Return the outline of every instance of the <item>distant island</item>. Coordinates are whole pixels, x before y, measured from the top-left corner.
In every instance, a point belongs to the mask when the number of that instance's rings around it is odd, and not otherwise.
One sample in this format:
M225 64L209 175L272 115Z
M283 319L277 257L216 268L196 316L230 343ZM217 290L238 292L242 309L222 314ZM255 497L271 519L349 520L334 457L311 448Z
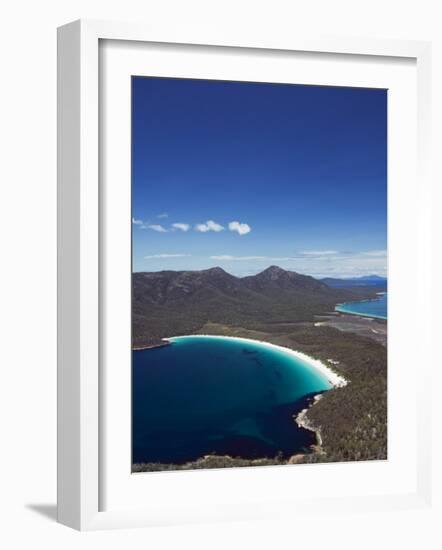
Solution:
M387 384L386 321L342 314L334 310L337 304L375 298L388 287L386 279L376 276L345 279L317 279L275 266L271 266L254 276L236 277L219 267L197 271L176 271L138 272L132 274L133 307L132 330L134 351L167 345L166 339L171 336L202 335L232 336L269 343L303 353L327 365L349 383L343 387L338 387L323 394L321 399L313 399L302 414L302 426L315 432L316 442L309 451L290 458L291 462L329 462L382 459L387 459ZM206 456L187 464L137 463L133 465L133 472L142 471L285 463L286 459L274 457L256 460L225 456Z

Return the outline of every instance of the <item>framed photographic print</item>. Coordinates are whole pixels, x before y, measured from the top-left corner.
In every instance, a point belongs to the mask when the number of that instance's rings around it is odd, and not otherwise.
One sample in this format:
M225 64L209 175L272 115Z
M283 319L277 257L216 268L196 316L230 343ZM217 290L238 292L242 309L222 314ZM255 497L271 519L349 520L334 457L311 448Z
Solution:
M427 172L429 45L424 43L346 39L281 38L270 45L238 37L191 37L118 23L76 22L59 29L59 522L81 529L91 529L290 515L293 511L334 505L342 509L425 505L430 491L427 419L430 407L423 390L431 361L431 349L425 346L431 279L426 243L431 203ZM423 375L416 380L416 364Z

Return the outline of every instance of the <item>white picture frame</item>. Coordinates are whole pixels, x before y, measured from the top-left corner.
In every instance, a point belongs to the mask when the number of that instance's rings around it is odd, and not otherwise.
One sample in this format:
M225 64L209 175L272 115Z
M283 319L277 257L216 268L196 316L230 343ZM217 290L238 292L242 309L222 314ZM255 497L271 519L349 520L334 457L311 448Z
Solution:
M100 305L103 296L100 283L102 275L100 221L101 201L99 163L100 148L99 131L99 49L101 40L187 45L240 49L243 54L251 47L255 51L325 53L352 56L374 56L386 58L410 58L415 61L417 74L417 116L418 209L417 213L419 266L419 307L424 313L418 329L424 344L430 331L428 326L432 277L428 245L431 214L431 184L428 172L430 104L430 43L339 37L283 37L277 42L269 44L265 39L230 36L227 32L217 37L207 37L203 31L198 35L187 36L185 31L158 32L151 28L134 24L94 21L77 21L59 28L58 36L58 273L58 522L82 530L159 525L176 523L266 517L289 513L295 504L285 499L278 503L262 498L249 499L247 509L231 506L227 500L217 507L196 501L186 509L162 507L115 507L111 510L102 510L100 485L102 479L100 416L102 412L100 378L102 368L99 345L101 332ZM429 429L430 405L425 387L430 383L431 347L426 346L427 360L422 362L420 375L415 385L417 402L416 424L417 428L416 489L406 494L400 491L376 495L335 497L332 507L343 511L355 509L364 510L428 505L431 495L430 433ZM330 498L316 497L302 502L303 510L329 508ZM158 474L155 485L162 484ZM195 475L191 473L179 473L183 476Z

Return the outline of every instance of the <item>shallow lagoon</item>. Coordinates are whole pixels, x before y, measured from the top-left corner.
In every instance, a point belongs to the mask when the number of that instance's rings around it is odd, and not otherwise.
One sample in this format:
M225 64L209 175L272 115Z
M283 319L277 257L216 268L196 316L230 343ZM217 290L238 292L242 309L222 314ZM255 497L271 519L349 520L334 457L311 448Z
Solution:
M171 339L171 345L133 352L133 462L183 463L211 453L224 454L246 458L273 457L280 453L286 457L306 449L315 442L315 434L296 425L293 416L307 406L308 398L315 394L330 389L331 385L326 376L303 359L295 357L283 348L271 347L261 343L232 338L192 336Z

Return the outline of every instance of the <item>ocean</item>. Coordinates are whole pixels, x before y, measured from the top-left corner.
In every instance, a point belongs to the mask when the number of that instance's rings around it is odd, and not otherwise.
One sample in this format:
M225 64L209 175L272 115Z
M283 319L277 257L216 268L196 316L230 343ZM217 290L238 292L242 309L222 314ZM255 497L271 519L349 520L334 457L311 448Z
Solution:
M347 313L374 318L387 319L387 293L381 293L376 299L344 303L336 306L335 310L342 313Z
M190 336L174 338L171 345L133 352L133 462L185 463L211 453L246 458L274 457L279 454L286 457L306 449L317 440L313 432L297 426L293 417L307 406L312 396L331 388L331 384L322 372L280 348L268 347L264 344L232 338Z

